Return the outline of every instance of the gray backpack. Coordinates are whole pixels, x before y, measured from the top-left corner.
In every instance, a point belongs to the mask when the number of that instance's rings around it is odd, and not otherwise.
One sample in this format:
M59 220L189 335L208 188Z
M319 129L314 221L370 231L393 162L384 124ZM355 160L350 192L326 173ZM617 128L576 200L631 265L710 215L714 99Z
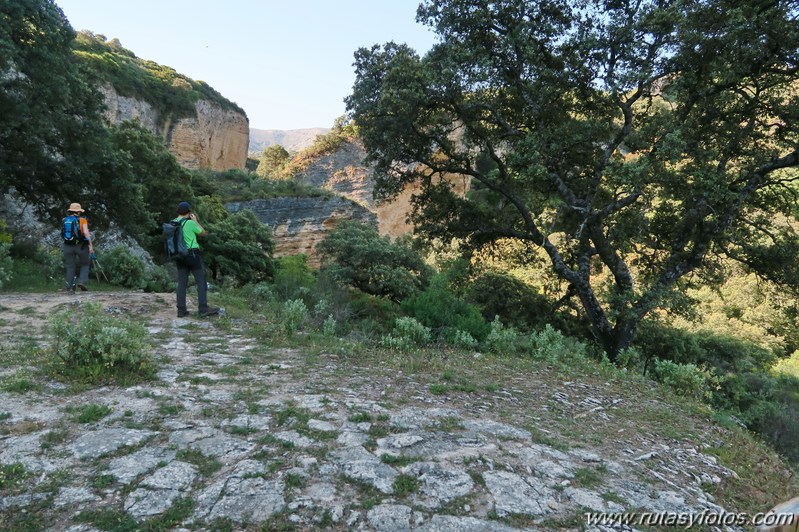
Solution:
M179 221L174 220L163 223L162 227L166 242L166 249L168 260L174 260L187 257L189 255L189 251L186 245L183 235L183 226L188 219L183 219Z

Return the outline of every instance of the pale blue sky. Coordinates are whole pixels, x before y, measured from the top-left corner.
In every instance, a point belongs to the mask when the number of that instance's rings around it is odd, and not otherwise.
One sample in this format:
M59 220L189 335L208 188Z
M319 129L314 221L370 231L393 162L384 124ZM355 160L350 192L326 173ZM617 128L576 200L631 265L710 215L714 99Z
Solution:
M390 41L406 43L423 55L436 39L427 27L414 22L419 0L111 0L56 0L75 30L86 29L121 41L122 45L140 57L168 66L194 79L204 81L245 110L254 129L294 129L332 126L334 120L345 112L343 98L350 93L354 81L353 54L356 49Z

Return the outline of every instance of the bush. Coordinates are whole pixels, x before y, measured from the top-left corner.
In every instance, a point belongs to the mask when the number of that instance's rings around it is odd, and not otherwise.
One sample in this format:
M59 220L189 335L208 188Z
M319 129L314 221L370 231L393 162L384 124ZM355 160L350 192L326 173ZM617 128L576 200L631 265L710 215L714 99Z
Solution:
M670 388L678 394L700 400L705 399L709 397L710 391L708 384L712 380L709 373L693 364L680 364L667 360L659 360L655 362L654 375L657 380Z
M694 332L665 326L655 322L642 322L636 337L634 344L646 360L658 358L675 362L710 367L716 374L723 375L729 373L745 373L753 371L768 371L777 359L770 350L740 339L707 331Z
M106 315L99 304L86 304L78 308L58 313L51 318L49 330L51 351L55 358L63 363L63 372L67 377L92 382L102 382L118 377L137 380L151 377L155 367L151 353L146 330L143 325L128 319L119 319Z
M456 329L455 328L450 334L449 332L446 338L445 338L448 343L454 347L462 349L471 350L477 348L479 342L467 332Z
M511 276L491 271L481 274L468 285L465 290L465 296L467 300L478 305L482 310L483 316L488 320L494 320L498 315L506 324L527 329L537 326L542 327L553 320L553 315L549 301L534 288Z
M531 333L531 347L535 357L552 363L568 363L581 362L586 359L586 345L576 339L564 335L549 324L547 324L542 331Z
M366 293L390 299L398 303L427 286L432 270L412 247L408 239L399 239L392 243L388 237L380 236L376 228L356 221L343 221L316 248L322 258L322 270L338 283L352 286Z
M103 254L102 261L103 270L109 281L112 284L129 288L139 289L143 288L147 283L145 272L145 266L144 262L130 251L128 247L121 245L113 248Z
M403 301L401 305L404 310L426 326L436 330L455 329L469 334L473 339L482 340L487 336L490 330L490 324L484 320L479 308L456 297L450 291L435 285L426 290Z
M490 331L484 342L485 349L490 352L498 354L514 354L518 352L522 346L520 344L520 336L516 329L512 327L506 328L502 323L498 315L491 323Z
M145 292L174 292L176 289L176 283L172 274L164 267L156 265L153 265L151 268L145 271L143 288Z
M274 288L279 297L283 300L294 299L307 294L316 281L314 274L309 267L307 261L307 256L303 254L281 257L275 260L276 269L274 279Z
M401 317L396 319L394 329L390 335L384 336L381 340L380 345L387 348L400 351L409 350L415 347L423 346L429 343L431 339L431 334L430 329L426 327L413 318L409 317Z
M282 316L284 329L287 334L292 335L300 329L308 317L308 309L304 301L300 299L296 299L285 302L282 309Z
M0 242L0 288L10 281L12 276L12 260L10 256L10 244L4 242Z
M260 222L252 211L244 210L232 214L222 221L207 225L208 236L202 245L207 257L206 263L211 272L210 277L219 282L228 282L236 286L272 279L274 272L274 264L272 260L274 245L271 229Z

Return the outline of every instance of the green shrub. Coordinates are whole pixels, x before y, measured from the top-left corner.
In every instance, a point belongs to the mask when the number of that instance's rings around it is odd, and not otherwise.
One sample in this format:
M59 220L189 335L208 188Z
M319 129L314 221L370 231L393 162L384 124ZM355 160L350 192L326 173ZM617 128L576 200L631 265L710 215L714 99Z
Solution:
M380 342L381 346L394 350L400 351L409 350L415 347L423 346L427 344L431 341L431 331L412 317L401 317L396 319L395 323L395 327L391 334L383 337Z
M329 315L325 320L322 325L322 332L324 336L332 337L336 335L337 323L333 316Z
M102 267L110 283L115 285L129 288L140 289L146 285L145 268L144 262L138 257L132 253L128 247L121 245L113 248L102 255Z
M455 329L468 333L473 339L484 340L490 330L490 324L485 321L479 309L476 305L468 303L458 298L448 290L434 284L429 288L407 299L401 303L401 307L409 314L426 326L434 330Z
M286 256L276 259L276 269L274 279L274 288L278 296L283 300L295 299L307 294L316 281L315 276L308 265L307 256L303 254Z
M790 357L781 359L772 367L772 371L777 374L781 374L793 377L799 379L799 351L794 351Z
M465 289L466 299L478 305L482 310L483 315L487 320L492 320L499 315L506 324L527 329L528 327L542 326L553 321L553 315L549 301L533 287L509 275L489 271L479 275Z
M469 332L462 331L458 329L454 329L448 336L447 340L450 345L457 348L469 350L476 349L479 343Z
M12 266L13 268L12 260L10 256L10 244L4 242L0 242L0 288L10 281L12 276Z
M308 317L308 309L305 303L302 299L294 299L285 302L282 308L282 314L283 326L286 333L291 335L297 332L305 322Z
M51 318L49 326L50 348L54 358L62 363L61 371L66 377L93 382L103 382L118 377L135 380L151 377L155 367L148 342L147 333L143 325L132 320L116 318L105 314L100 304L86 304L78 308L58 313Z
M799 463L799 423L797 423L797 410L799 406L799 398L796 397L799 380L791 379L782 383L774 382L771 397L757 398L748 409L739 415L749 429L757 433L772 445L779 453L795 463ZM792 400L784 401L777 400L774 396L786 393L794 395Z
M520 336L517 330L512 327L505 328L498 315L490 324L491 328L484 342L485 349L490 352L498 354L516 354L520 349Z
M272 279L274 272L274 264L272 258L274 244L271 229L259 221L251 210L241 210L230 215L222 221L205 224L209 235L201 245L205 251L207 265L210 271L210 278L218 282L223 282L238 286Z
M145 292L174 292L176 289L176 282L173 276L164 266L154 265L151 268L146 270L144 276L144 285L143 287Z
M352 286L363 292L399 302L425 287L428 283L432 270L412 247L410 240L401 238L394 242L387 237L379 235L377 228L352 220L341 222L316 248L322 258L322 271L337 283Z
M258 310L262 309L267 305L276 301L277 300L273 286L267 282L262 282L254 284L248 284L241 288L241 295L251 310Z
M531 333L531 347L535 357L553 363L572 363L584 361L586 358L586 345L578 340L564 335L549 324L547 324L542 331Z
M654 375L657 380L670 388L680 395L691 397L699 400L709 397L709 385L711 378L709 373L693 364L680 364L667 360L659 360L655 362Z

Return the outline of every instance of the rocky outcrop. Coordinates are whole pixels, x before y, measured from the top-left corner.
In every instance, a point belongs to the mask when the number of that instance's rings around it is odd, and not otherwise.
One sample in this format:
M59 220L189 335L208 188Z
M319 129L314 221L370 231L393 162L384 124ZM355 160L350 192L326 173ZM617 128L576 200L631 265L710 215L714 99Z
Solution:
M184 167L192 169L209 169L219 171L234 169L244 169L246 163L249 141L249 122L246 116L234 110L225 109L214 103L207 100L198 100L195 105L196 116L170 121L161 119L155 109L145 101L119 95L111 85L105 85L100 89L105 98L107 118L114 124L127 120L137 120L147 129L164 139L169 149Z
M243 208L253 210L261 221L273 229L276 240L275 256L282 256L301 253L308 255L310 264L318 265L319 261L314 252L315 247L341 219L356 219L376 226L380 234L394 238L412 232L413 228L407 219L410 212L412 195L419 193L419 185L409 186L391 201L376 202L373 197L374 186L373 169L364 163L366 153L362 144L358 140L343 143L335 152L319 157L308 165L297 177L300 182L324 189L336 195L328 198L279 198L227 204L227 209L234 212ZM469 189L469 180L461 176L448 177L458 194L465 194Z
M371 224L376 224L375 214L361 205L349 199L337 195L324 197L284 197L229 203L225 207L231 212L236 212L242 209L252 210L261 222L267 225L272 229L276 242L275 256L293 255L302 253L308 255L310 264L318 267L319 261L314 252L316 245L342 220L352 219Z
M367 154L362 144L358 140L345 143L333 153L321 157L309 165L299 176L300 181L322 188L351 199L365 206L376 214L379 233L393 238L411 232L413 228L406 218L411 211L411 197L420 191L418 185L409 186L392 201L376 202L372 194L375 184L372 176L373 170L363 162ZM449 179L457 193L464 194L469 190L469 180L462 176L450 176Z

